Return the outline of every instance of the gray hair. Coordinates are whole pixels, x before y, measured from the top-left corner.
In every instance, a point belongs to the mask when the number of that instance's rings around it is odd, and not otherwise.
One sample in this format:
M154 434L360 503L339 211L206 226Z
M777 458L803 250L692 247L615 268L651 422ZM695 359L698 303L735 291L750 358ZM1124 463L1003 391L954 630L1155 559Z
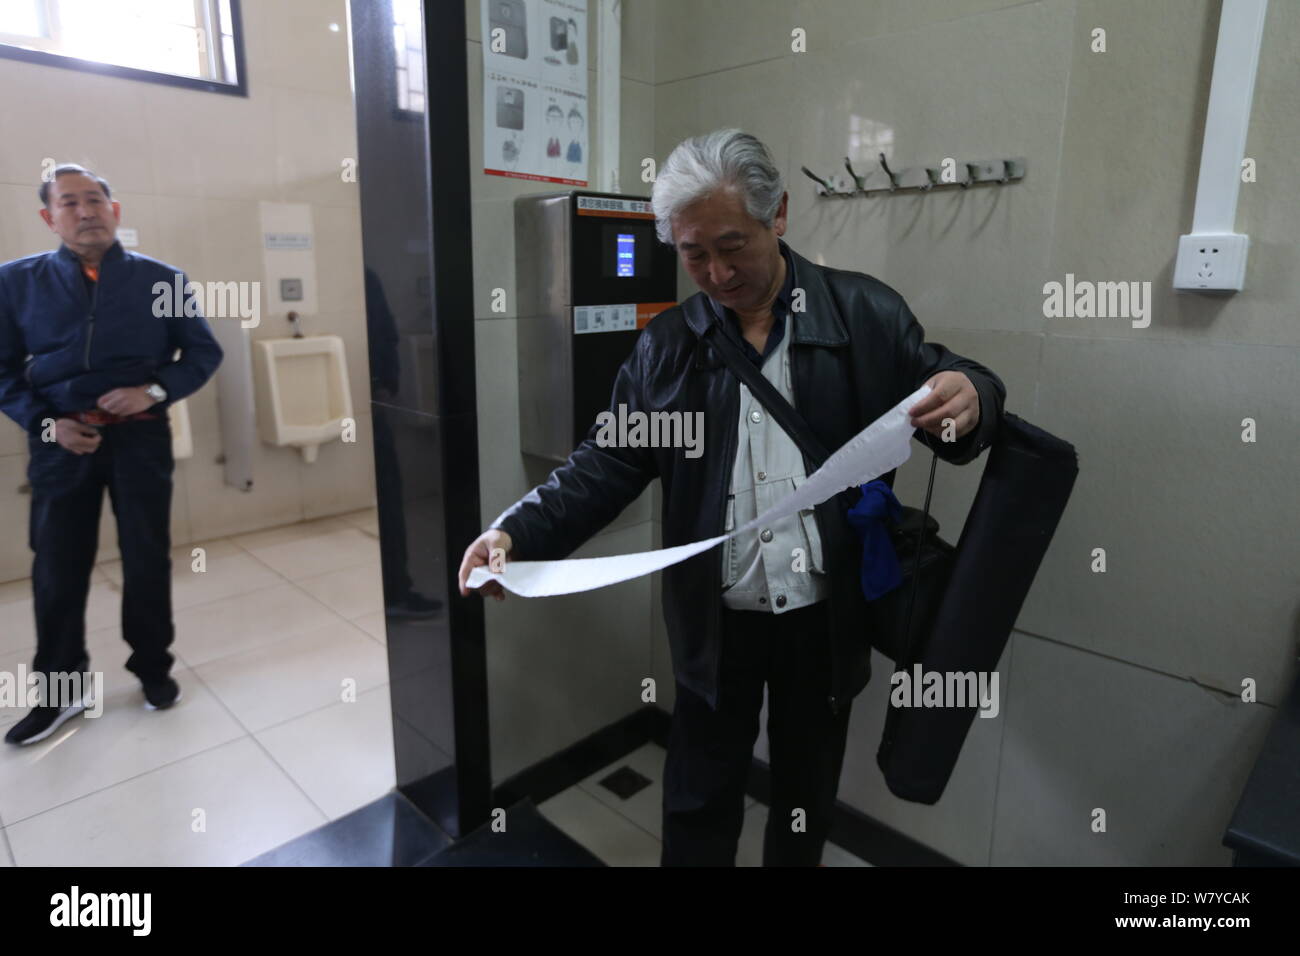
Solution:
M656 231L660 241L673 246L672 218L683 209L720 188L733 187L739 191L749 215L766 226L771 227L785 191L783 176L765 145L755 137L738 129L721 129L685 140L674 149L659 172L652 190L652 206L656 219Z
M48 180L43 180L38 190L38 195L43 205L48 209L51 188L60 176L67 174L77 174L84 175L92 179L100 186L106 197L111 200L111 188L107 180L90 170L78 164L67 163L56 166Z

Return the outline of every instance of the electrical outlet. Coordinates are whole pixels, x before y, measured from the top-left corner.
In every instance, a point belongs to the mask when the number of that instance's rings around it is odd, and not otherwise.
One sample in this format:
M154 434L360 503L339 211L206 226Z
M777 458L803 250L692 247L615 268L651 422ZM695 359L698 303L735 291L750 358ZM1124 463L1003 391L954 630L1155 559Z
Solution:
M1217 290L1235 291L1243 289L1249 241L1248 235L1227 233L1219 234L1193 234L1180 236L1178 255L1174 271L1174 288L1189 290Z

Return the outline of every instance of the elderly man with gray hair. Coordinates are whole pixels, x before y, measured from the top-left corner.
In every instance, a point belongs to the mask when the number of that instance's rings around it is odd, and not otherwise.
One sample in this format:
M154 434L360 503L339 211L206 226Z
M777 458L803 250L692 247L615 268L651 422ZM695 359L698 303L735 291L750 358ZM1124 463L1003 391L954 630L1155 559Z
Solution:
M460 571L462 595L471 568L486 564L494 547L518 561L564 558L617 516L656 476L662 480L664 548L718 536L743 525L791 492L810 472L805 455L721 358L711 336L726 335L798 411L822 445L832 452L925 383L933 391L909 411L919 439L950 463L968 463L992 442L1001 417L1005 388L988 368L927 341L902 296L875 277L813 264L785 244L788 198L781 173L762 142L740 130L724 129L686 140L671 153L654 184L653 203L659 238L672 246L701 291L651 320L616 377L611 408L705 413L704 455L687 459L680 449L600 446L593 430L562 467L503 514L466 551ZM818 865L827 835L844 755L851 702L870 679L870 642L860 576L861 546L845 515L861 494L856 487L795 515L663 570L663 607L677 686L664 779L663 865L733 865L744 815L744 794L767 685L771 796L763 853L763 865ZM493 580L481 589L503 600L504 590Z
M61 241L58 249L0 264L0 409L28 433L30 500L29 542L33 551L32 585L37 644L32 673L54 675L88 672L85 615L106 488L116 518L122 566L121 636L133 650L125 666L141 680L145 708L162 711L179 701L182 689L172 676L174 629L171 596L170 514L174 466L168 406L197 391L215 373L223 354L202 314L159 312L157 288L185 287L188 281L179 268L123 248L117 237L122 212L106 179L77 164L56 166L38 188L41 218ZM84 709L85 701L46 699L6 732L5 741L22 747L45 739Z

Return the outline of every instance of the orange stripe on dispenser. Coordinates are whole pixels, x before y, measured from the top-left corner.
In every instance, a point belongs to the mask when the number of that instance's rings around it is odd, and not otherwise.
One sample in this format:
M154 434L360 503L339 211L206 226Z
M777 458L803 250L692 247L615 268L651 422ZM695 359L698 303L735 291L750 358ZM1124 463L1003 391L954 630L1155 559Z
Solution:
M677 305L677 302L657 302L655 303L637 303L637 328L640 329L645 327L653 317Z

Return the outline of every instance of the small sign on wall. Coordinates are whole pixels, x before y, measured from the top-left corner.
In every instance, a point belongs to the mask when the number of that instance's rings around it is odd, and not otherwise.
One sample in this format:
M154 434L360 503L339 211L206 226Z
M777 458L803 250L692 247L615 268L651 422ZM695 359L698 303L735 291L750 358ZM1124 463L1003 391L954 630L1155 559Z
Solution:
M312 235L305 233L293 233L269 232L265 235L265 248L272 249L307 250L312 249Z
M138 248L139 244L138 234L138 230L134 228L119 228L116 234L119 241L124 248Z
M292 310L306 316L314 315L318 312L316 275L317 271L312 208L309 203L286 203L261 201L259 205L261 234L263 239L262 261L268 298L267 307L273 314ZM289 292L290 298L283 298L281 291ZM289 280L287 286L282 285L282 280Z

